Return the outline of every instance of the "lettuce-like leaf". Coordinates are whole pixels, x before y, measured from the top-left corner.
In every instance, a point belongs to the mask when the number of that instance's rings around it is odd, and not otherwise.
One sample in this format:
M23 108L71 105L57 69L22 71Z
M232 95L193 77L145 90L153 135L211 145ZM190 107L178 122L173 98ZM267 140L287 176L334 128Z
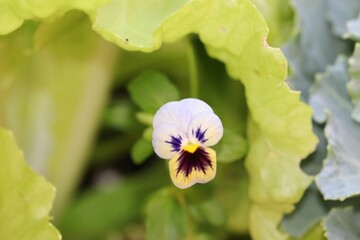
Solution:
M293 31L294 17L294 13L293 8L291 5L291 0L270 0L266 1L260 0L251 0L264 17L269 27L268 43L274 46L281 46L284 42L286 40L290 37Z
M86 11L91 11L95 9L102 4L103 4L109 0L93 0L89 1L85 0L56 0L52 1L42 0L4 0L0 2L0 35L7 34L15 30L21 26L25 20L38 19L50 17L55 16L60 16L67 11L72 9L76 9Z
M109 89L114 60L117 52L115 47L105 41L91 30L90 23L86 16L79 12L74 11L68 13L62 18L50 23L44 22L39 25L29 22L15 32L0 38L0 55L8 57L0 59L1 70L0 75L1 82L0 95L0 125L6 126L13 131L30 165L53 183L57 187L58 192L54 207L55 216L67 200L80 176L80 172L86 160L85 154L89 147Z
M353 208L347 207L349 208L336 208L332 209L328 216L324 219L323 226L325 230L325 236L330 240L341 240L339 239L355 240L359 239L360 233L360 213L354 213Z
M148 1L147 4L152 6L152 11L145 10L147 5L139 4L143 1L128 1L114 0L99 10L93 19L94 23L94 29L108 39L129 50L153 51L159 48L163 42L173 42L191 33L197 33L204 44L209 55L225 63L228 72L232 78L239 80L244 84L248 106L251 113L250 125L250 152L246 162L250 177L250 192L252 203L250 215L250 229L254 239L283 239L287 236L279 232L277 226L283 214L292 210L295 202L299 201L304 191L311 181L299 168L299 161L314 150L317 140L312 132L311 121L311 109L299 101L299 93L292 92L283 81L286 76L287 65L285 59L279 50L269 47L266 42L268 31L265 21L249 1L236 1L198 0L187 3L181 2L176 4L171 1ZM257 226L267 226L259 230ZM155 17L161 11L160 17Z
M347 22L351 19L353 19L357 17L360 11L360 1L356 0L343 0L341 5L338 0L327 0L326 4L326 12L327 18L330 23L332 26L333 33L338 36L341 37L348 31L347 28Z
M49 223L50 218L49 213L52 206L52 202L55 196L55 188L42 177L33 172L24 160L23 154L16 144L14 136L10 131L0 128L0 220L0 239L13 239L30 240L34 239L41 240L60 240L61 236L55 227Z
M312 84L315 73L325 71L327 65L332 64L340 53L347 53L351 47L345 42L333 35L332 31L326 17L327 2L326 0L293 0L299 20L299 28L301 31L298 36L284 46L284 52L290 64L294 71L294 76L289 78L289 83L297 89L302 91L302 95L306 100L308 96L308 90Z
M360 15L358 18L351 20L348 21L346 25L347 28L347 32L343 36L357 41L360 41Z
M316 182L325 199L338 200L342 200L360 193L360 185L353 183L360 182L360 151L359 147L360 133L360 125L351 118L352 106L346 90L346 85L349 80L347 69L347 59L344 57L339 57L333 66L326 72L318 77L311 90L309 101L314 110L314 118L317 122L322 123L327 120L325 132L328 142L328 154L323 168L316 178Z
M354 52L352 56L349 60L349 73L351 78L350 81L347 85L347 89L354 105L354 108L352 112L352 118L359 123L360 123L360 43L355 44L355 48Z

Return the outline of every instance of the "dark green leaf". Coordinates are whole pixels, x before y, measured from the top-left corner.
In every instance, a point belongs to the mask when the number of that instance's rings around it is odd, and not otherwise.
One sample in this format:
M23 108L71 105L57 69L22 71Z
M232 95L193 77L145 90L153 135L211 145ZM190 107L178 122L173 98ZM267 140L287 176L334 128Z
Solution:
M246 140L241 136L231 131L231 130L226 129L225 128L223 137L219 143L214 147L217 153L217 158L219 162L224 163L230 163L240 159L244 157L247 151L248 147Z
M128 89L130 93L132 100L144 111L150 113L154 113L164 104L171 101L179 100L180 96L178 90L169 80L163 73L153 70L149 70L144 72L130 82Z
M135 143L132 148L131 151L131 156L135 164L140 164L144 162L147 158L153 154L153 148L151 142L148 141L143 138L139 138Z
M146 240L181 240L186 239L186 216L184 210L180 205L178 200L170 188L166 188L156 193L149 201L146 207Z

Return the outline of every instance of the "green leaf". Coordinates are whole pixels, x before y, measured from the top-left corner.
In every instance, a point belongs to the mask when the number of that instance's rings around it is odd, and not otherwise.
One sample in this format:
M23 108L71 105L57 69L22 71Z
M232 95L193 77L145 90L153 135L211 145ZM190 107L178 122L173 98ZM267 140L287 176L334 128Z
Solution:
M153 122L154 115L153 113L139 112L135 114L137 120L141 123L145 125L152 126L152 122Z
M292 5L290 0L270 0L266 1L260 0L251 0L255 5L264 17L269 27L269 31L268 42L273 46L281 46L284 42L286 40L290 37L293 31L294 17L294 13Z
M172 189L166 188L158 192L153 195L150 199L146 207L146 240L166 240L170 239L179 240L186 239L186 217L184 209L180 205L178 200Z
M283 48L285 54L295 74L288 79L291 86L298 90L301 90L304 98L307 99L308 95L308 91L312 83L316 73L325 71L327 65L332 64L339 54L345 54L350 51L351 45L334 36L326 18L326 11L323 10L327 8L327 0L293 0L294 4L299 20L299 28L301 31L298 36L288 43Z
M325 230L325 236L330 240L355 240L359 239L360 235L360 213L354 213L353 208L347 207L349 208L336 208L332 209L328 216L323 220L323 226Z
M298 240L328 240L325 237L323 228L322 227L320 223L319 223L313 227L302 237Z
M300 202L296 206L295 211L285 217L282 222L281 227L284 230L292 236L298 238L305 235L309 231L328 213L323 203L322 198L316 187L312 185L307 191Z
M15 30L21 26L25 20L29 20L33 19L37 20L42 18L55 17L60 16L67 11L72 9L76 9L90 12L95 9L102 4L108 1L106 0L94 0L90 1L82 0L77 0L73 1L67 0L58 0L54 1L40 0L31 0L27 1L15 0L3 0L0 4L0 35L7 34Z
M143 139L147 140L149 142L153 141L152 140L152 138L153 128L151 127L149 127L144 130L142 135Z
M241 136L231 131L231 130L226 129L225 128L223 137L219 143L214 147L214 150L216 150L217 156L217 160L222 163L229 163L233 162L242 158L246 155L248 149L248 145L245 139Z
M64 213L64 216L59 224L59 227L65 239L104 239L109 232L117 230L122 231L125 227L134 222L139 218L149 196L155 191L169 182L168 176L163 172L167 171L161 162L153 167L149 168L122 181L119 181L113 184L108 184L102 188L98 187L87 191L74 200Z
M286 77L287 65L286 61L280 50L269 47L266 42L268 31L265 21L250 2L245 0L229 0L225 1L211 0L206 1L198 0L180 3L174 8L169 1L151 1L147 3L152 6L152 11L148 11L141 1L131 1L132 5L128 4L129 1L114 0L99 10L93 19L95 29L107 39L129 50L153 51L159 48L163 42L168 43L178 40L191 33L196 33L204 44L209 56L217 59L223 62L231 78L241 81L245 87L246 99L251 116L249 133L250 137L250 148L246 163L250 178L250 196L252 203L250 214L250 229L253 239L283 239L287 236L279 232L277 227L283 214L291 211L295 202L299 201L304 191L312 180L299 169L299 162L314 150L317 141L315 136L312 132L311 119L311 109L299 101L299 93L291 91L284 81ZM155 17L159 10L163 13L160 17ZM259 231L258 226L267 226ZM121 14L131 12L131 15Z
M135 117L136 107L131 101L126 99L121 99L123 100L118 100L111 103L106 109L103 118L103 124L107 127L115 129L121 131L126 132L130 132L136 129L139 125L136 121Z
M354 52L352 56L349 60L349 73L351 78L349 83L347 85L347 89L352 100L354 107L352 114L352 118L359 123L360 123L360 43L355 44L355 48Z
M185 5L189 0L170 1L156 0L149 0L145 5L143 1L137 0L111 0L110 2L97 10L92 17L94 30L98 32L106 39L117 44L121 47L128 50L136 50L141 49L144 51L151 51L160 47L161 43L162 34L159 30L159 28L163 22L175 12ZM148 11L150 7L152 11ZM144 21L144 17L146 17L146 21Z
M143 138L139 138L135 143L132 148L131 151L131 156L135 164L139 164L143 163L146 159L154 153L153 148L151 142L148 141Z
M0 217L0 239L13 239L30 240L34 239L41 240L60 240L61 236L55 227L49 223L50 217L49 215L55 195L55 188L42 177L38 175L28 166L24 160L23 154L16 144L15 139L12 133L4 129L0 129Z
M311 90L309 101L314 110L314 118L316 122L323 123L327 119L325 130L325 135L328 141L328 154L323 168L316 178L316 182L325 199L338 200L343 200L347 198L360 193L360 185L354 183L360 181L360 151L359 147L360 133L360 125L351 119L352 106L346 90L346 85L349 81L347 61L346 57L339 57L333 66L326 72L318 77Z
M353 19L357 17L360 11L360 2L357 0L343 0L341 5L338 0L327 0L326 13L328 21L331 23L334 34L340 37L342 37L347 31L347 22L351 19Z
M128 86L128 91L130 92L131 98L143 111L150 113L155 113L161 106L170 101L180 100L179 93L177 89L169 80L165 75L160 72L153 70L149 70L144 72L130 82Z
M112 72L117 51L115 47L105 41L91 30L88 18L82 13L73 11L52 22L43 22L39 26L30 22L14 32L6 36L0 37L0 55L8 57L0 59L1 70L0 75L1 82L0 95L1 100L0 117L0 124L7 127L13 131L30 165L53 183L57 188L57 197L54 204L54 216L58 214L68 199L80 177L80 173L87 159L86 154L90 147L106 100L111 83ZM46 37L50 33L57 37L42 41L41 48L35 49L36 42ZM57 34L53 33L58 31L62 32Z

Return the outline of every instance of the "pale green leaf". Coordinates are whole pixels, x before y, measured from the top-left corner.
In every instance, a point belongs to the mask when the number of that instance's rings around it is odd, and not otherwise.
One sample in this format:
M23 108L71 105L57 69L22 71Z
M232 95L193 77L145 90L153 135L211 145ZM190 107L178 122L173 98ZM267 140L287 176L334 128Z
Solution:
M15 240L60 240L61 236L54 226L49 223L51 219L49 215L55 195L55 188L42 177L36 174L26 163L22 152L18 147L12 133L4 129L0 129L0 220L0 239Z
M295 240L327 240L324 234L324 231L320 223L319 223L314 226L302 237Z
M351 119L352 106L346 90L346 85L349 81L347 61L346 57L339 57L333 66L326 72L318 77L311 90L309 101L314 110L314 119L318 122L323 122L327 120L325 132L328 142L328 154L323 168L316 178L316 182L325 199L338 200L342 200L360 193L360 185L355 183L360 181L360 148L358 147L360 143L360 125Z
M42 0L29 0L25 1L19 0L2 0L0 3L0 35L7 34L15 30L21 26L25 20L29 20L33 19L36 20L44 18L61 16L67 11L72 9L76 9L90 12L109 0L94 0L90 1L84 0L56 0L52 1Z
M354 213L353 208L347 207L349 208L336 208L332 209L328 216L324 219L323 224L325 231L325 236L330 240L358 240L360 237L360 213Z
M352 114L352 118L359 123L360 123L360 43L355 44L355 48L354 52L352 56L349 60L349 73L351 78L350 81L347 85L347 89L354 105L354 108Z
M348 21L346 25L347 29L347 31L344 35L344 37L352 39L358 41L360 41L360 15L358 18L351 20Z
M294 17L294 12L293 8L291 4L291 0L251 0L255 5L260 12L264 17L269 27L269 33L268 40L269 44L276 46L281 46L291 35L293 31Z
M141 123L145 125L152 126L153 119L154 115L154 113L140 112L139 112L135 114L137 120Z
M360 11L360 1L356 0L342 0L340 5L338 0L327 0L326 13L328 21L331 23L334 34L340 37L342 37L347 31L347 27L346 25L349 20L357 17Z
M144 162L150 155L154 153L153 148L151 142L148 141L143 138L139 138L135 143L132 148L131 151L131 156L135 164L140 164Z
M143 139L147 140L149 142L153 141L152 140L152 138L153 128L151 127L149 127L144 130L142 135Z
M294 4L299 20L299 28L301 31L298 36L284 46L284 52L294 72L294 76L289 79L290 84L298 90L301 90L304 98L307 99L308 95L308 90L313 82L314 76L317 72L325 71L327 65L332 64L336 58L341 53L346 53L352 48L348 44L335 36L334 36L326 18L326 14L327 0L293 0Z
M83 168L86 160L86 153L89 149L109 90L112 71L117 49L105 41L91 30L88 18L82 13L73 11L51 23L43 22L39 26L29 23L9 35L0 37L0 55L8 57L0 59L1 70L0 75L0 124L5 126L12 130L25 154L27 160L32 167L49 179L58 189L57 196L54 206L54 214L57 214L72 192ZM46 37L50 33L54 36L39 44L40 48L35 49L36 42ZM62 34L52 34L58 30Z
M170 239L177 240L181 240L186 239L186 218L185 211L180 205L179 201L173 191L169 188L165 188L158 192L153 195L150 199L146 207L146 240L166 240Z
M149 70L144 72L130 82L128 86L128 91L130 92L131 98L143 111L150 113L155 113L161 106L170 101L174 101L179 100L179 93L177 89L163 73L153 70Z
M242 82L245 88L247 105L251 114L250 127L250 150L246 163L250 178L250 197L253 205L250 211L250 231L254 239L283 239L287 236L276 229L283 214L291 211L295 202L299 201L304 191L312 180L299 169L299 162L314 150L317 141L315 136L312 132L311 119L311 109L299 101L299 93L292 92L284 81L287 69L287 63L280 50L269 47L266 42L268 31L265 21L250 2L245 0L228 0L224 1L212 0L199 0L178 3L175 9L173 1L163 1L155 0L146 2L152 6L152 11L148 11L145 5L141 5L142 1L136 1L114 0L102 8L94 17L94 29L107 39L129 50L153 51L159 48L163 42L168 43L176 41L191 33L197 33L204 44L209 56L218 59L225 64L228 74L233 78ZM159 11L163 11L159 18L155 16ZM258 226L267 226L259 231Z

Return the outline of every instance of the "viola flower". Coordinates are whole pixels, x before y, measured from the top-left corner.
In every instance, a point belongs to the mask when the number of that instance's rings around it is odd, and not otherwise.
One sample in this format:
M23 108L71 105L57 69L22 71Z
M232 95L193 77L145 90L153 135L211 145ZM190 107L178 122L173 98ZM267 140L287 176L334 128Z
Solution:
M187 188L197 183L204 183L208 182L214 178L216 173L216 152L209 147L215 145L222 138L223 132L223 127L220 119L206 103L198 99L188 98L180 101L165 103L156 113L154 117L153 124L154 129L152 137L152 143L156 154L163 159L169 159L169 167L171 179L176 186L183 189Z

